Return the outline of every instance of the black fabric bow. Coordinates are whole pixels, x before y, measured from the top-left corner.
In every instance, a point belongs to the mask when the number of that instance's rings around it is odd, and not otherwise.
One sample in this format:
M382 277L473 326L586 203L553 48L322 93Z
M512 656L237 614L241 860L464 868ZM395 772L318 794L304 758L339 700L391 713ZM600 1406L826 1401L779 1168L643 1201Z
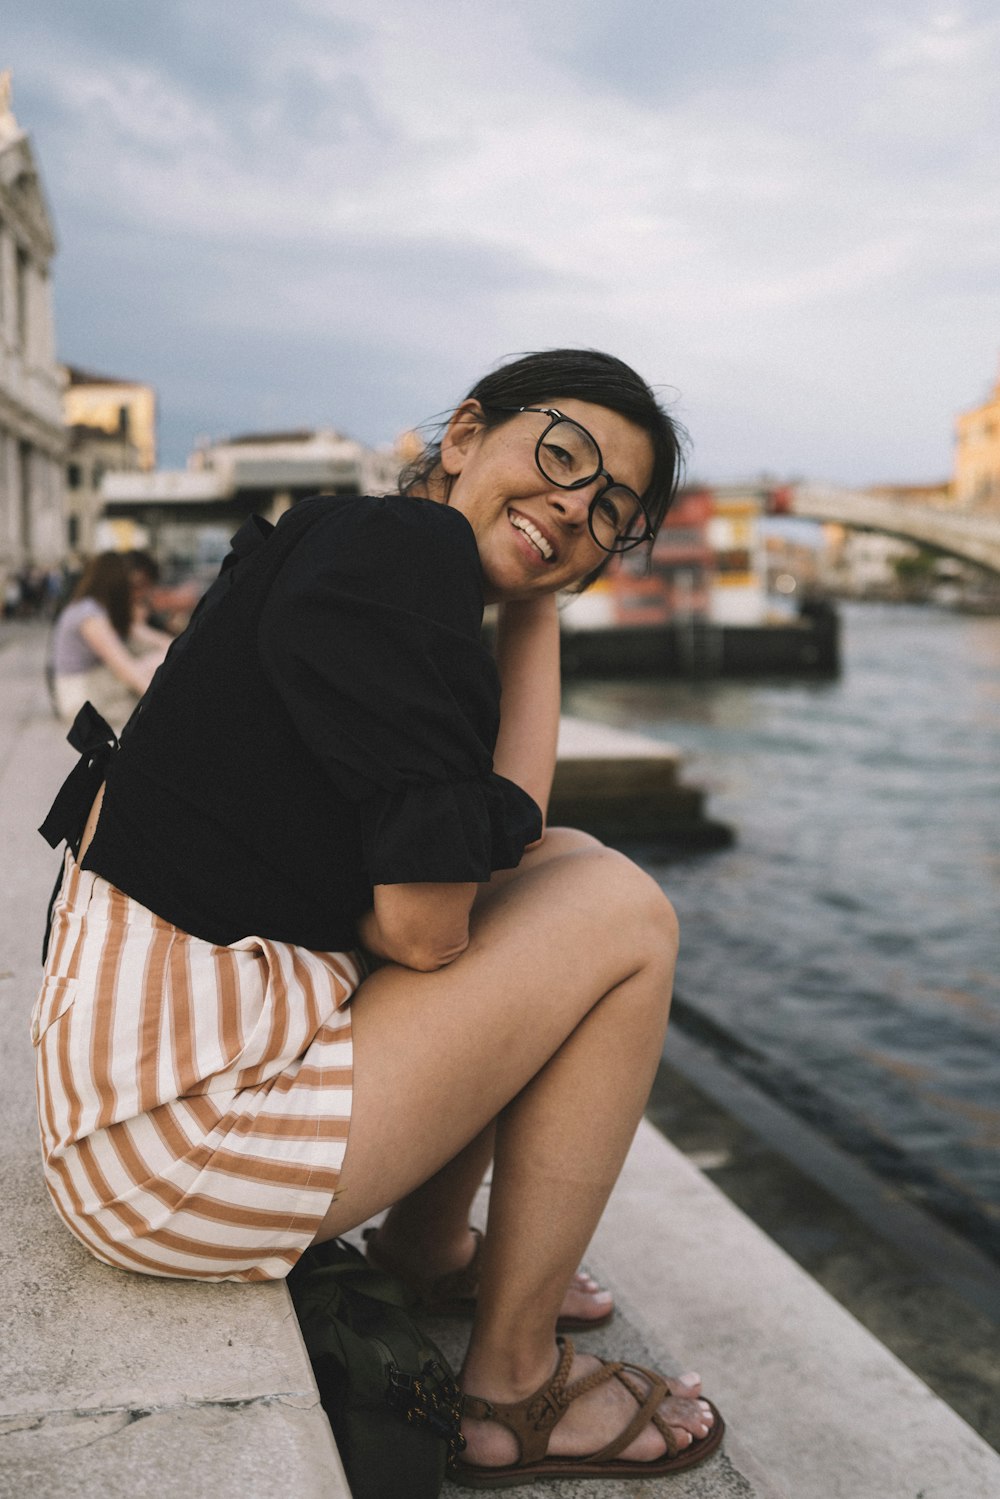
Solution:
M112 752L118 748L118 738L107 722L88 700L80 710L67 736L68 743L81 755L79 761L64 781L45 819L38 830L53 849L65 840L75 853L78 848L93 801L103 781Z

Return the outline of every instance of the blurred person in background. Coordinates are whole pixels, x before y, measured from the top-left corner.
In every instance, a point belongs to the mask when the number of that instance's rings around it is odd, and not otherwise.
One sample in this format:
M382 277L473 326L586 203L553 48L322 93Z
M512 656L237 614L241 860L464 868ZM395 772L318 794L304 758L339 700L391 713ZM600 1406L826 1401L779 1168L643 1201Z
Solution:
M133 570L124 556L108 550L91 559L54 626L49 663L53 702L59 718L70 723L88 698L116 732L122 728L164 657L172 637L149 624L143 591L149 586L142 570Z
M132 644L138 644L148 637L148 630L152 630L155 637L151 642L151 648L161 643L161 637L173 638L176 631L170 629L167 617L158 607L153 591L161 581L160 567L148 550L134 549L123 554L128 571L132 595Z

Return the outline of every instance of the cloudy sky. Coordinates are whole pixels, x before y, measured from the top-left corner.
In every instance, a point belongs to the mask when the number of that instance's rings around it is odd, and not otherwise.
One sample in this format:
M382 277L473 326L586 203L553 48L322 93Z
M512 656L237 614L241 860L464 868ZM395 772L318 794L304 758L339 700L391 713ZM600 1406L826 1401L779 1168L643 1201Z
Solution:
M182 464L196 435L326 424L379 444L446 407L502 355L563 343L604 347L626 358L667 395L693 435L692 474L721 480L766 472L850 483L936 480L950 473L954 413L981 400L996 381L1000 347L1000 20L994 3L911 0L588 0L229 0L5 0L0 65L14 69L14 109L36 148L61 247L55 267L59 356L69 362L154 383L160 396L161 461Z

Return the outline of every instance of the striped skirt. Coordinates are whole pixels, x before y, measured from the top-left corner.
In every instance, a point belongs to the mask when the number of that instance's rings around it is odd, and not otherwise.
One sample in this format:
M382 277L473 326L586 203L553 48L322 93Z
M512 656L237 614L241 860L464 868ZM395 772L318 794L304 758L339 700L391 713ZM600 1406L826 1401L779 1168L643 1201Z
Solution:
M335 1195L347 1142L352 1096L352 1051L349 1000L363 975L358 955L315 951L251 936L229 946L215 946L178 930L91 872L81 871L68 852L63 881L55 907L46 969L30 1027L37 1057L37 1099L47 1186L60 1216L87 1248L104 1263L159 1276L253 1281L283 1277L312 1240Z

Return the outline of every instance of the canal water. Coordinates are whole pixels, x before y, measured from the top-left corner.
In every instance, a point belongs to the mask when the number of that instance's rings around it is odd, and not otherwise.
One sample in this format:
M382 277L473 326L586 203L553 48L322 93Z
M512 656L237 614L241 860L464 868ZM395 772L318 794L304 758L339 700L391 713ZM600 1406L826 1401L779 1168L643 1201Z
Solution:
M671 741L685 752L685 779L708 788L710 814L733 825L738 841L728 850L669 859L635 851L674 900L682 927L678 1021L735 1067L981 1245L1000 1254L1000 621L917 607L852 604L843 607L843 676L835 681L575 683L567 687L565 710Z

